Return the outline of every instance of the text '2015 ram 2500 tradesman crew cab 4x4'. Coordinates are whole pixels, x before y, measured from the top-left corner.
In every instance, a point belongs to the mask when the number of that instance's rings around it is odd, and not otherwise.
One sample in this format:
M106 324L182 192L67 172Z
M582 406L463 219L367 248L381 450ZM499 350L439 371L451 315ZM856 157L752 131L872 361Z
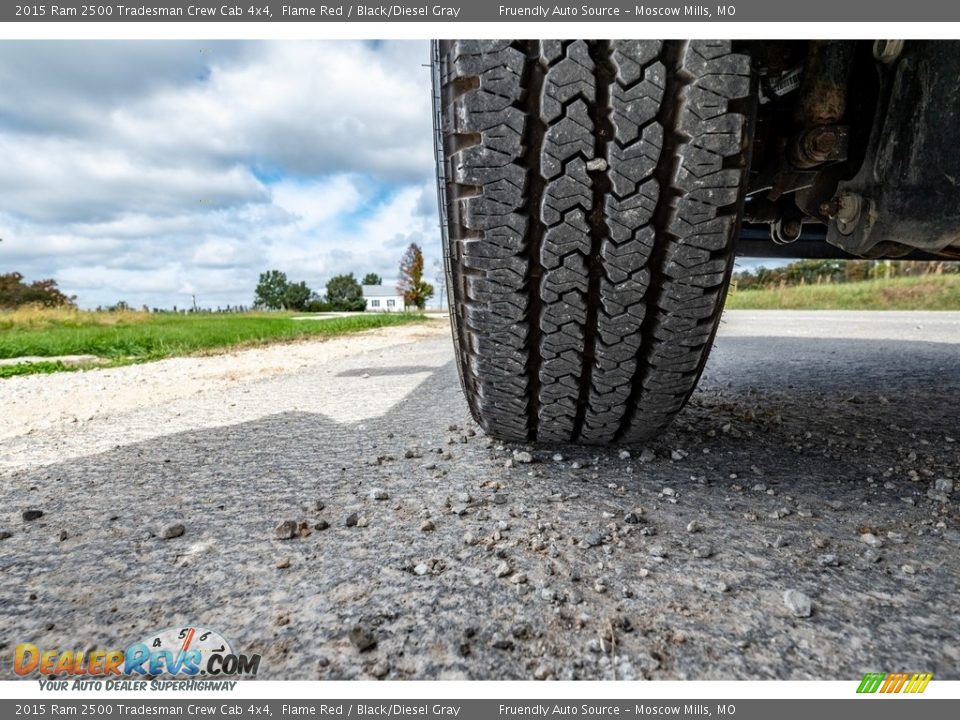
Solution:
M735 256L903 258L960 258L960 43L940 41L486 41L450 40L432 44L438 182L454 335L463 387L474 417L490 435L509 441L607 443L644 441L662 430L687 401L701 374L718 325Z

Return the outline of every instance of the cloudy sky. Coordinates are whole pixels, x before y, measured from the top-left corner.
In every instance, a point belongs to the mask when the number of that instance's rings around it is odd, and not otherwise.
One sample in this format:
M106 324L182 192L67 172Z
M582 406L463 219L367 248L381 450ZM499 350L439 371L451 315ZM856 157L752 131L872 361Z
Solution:
M29 279L52 277L85 308L125 300L133 306L186 307L193 293L203 307L251 303L259 272L275 267L319 290L333 274L376 272L393 281L401 253L411 241L424 246L429 274L440 252L433 167L428 52L426 42L246 42L146 41L126 42L0 41L0 272L19 271Z

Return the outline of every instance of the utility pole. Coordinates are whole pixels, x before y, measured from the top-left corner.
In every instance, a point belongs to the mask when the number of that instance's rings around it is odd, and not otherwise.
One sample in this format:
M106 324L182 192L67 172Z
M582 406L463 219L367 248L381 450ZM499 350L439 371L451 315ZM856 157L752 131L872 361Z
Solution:
M434 260L434 267L439 288L440 310L445 309L447 300L445 291L446 275L442 262L438 260Z

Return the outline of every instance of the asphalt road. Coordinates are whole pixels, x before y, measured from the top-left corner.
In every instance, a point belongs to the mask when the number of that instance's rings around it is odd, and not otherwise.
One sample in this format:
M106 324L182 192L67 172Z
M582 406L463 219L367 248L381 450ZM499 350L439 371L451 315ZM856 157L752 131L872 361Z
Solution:
M960 313L729 313L698 392L667 435L644 449L542 448L505 447L477 433L461 397L449 340L441 335L333 359L320 370L310 367L88 421L74 430L41 431L0 441L7 463L0 482L0 623L0 651L8 655L17 642L76 649L123 647L160 628L192 623L219 630L241 652L263 654L259 678L859 679L865 671L928 671L938 678L960 679L960 538L955 485L960 480ZM288 519L302 529L279 540L275 528ZM179 523L184 534L165 540L164 531ZM30 508L44 512L37 520L22 519Z

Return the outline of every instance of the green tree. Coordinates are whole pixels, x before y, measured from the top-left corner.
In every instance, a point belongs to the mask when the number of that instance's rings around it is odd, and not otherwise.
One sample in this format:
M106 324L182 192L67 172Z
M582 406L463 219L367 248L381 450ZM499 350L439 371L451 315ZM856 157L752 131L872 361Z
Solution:
M255 291L254 306L277 310L284 307L284 297L289 284L285 273L278 270L270 270L260 274L259 281Z
M283 295L283 307L292 310L303 311L313 295L313 291L308 287L304 281L296 283L288 283Z
M412 243L405 252L400 263L400 280L397 287L398 291L403 294L406 305L413 305L423 311L427 301L434 293L434 287L423 279L424 261L422 250L416 243Z
M332 309L330 305L326 300L316 293L313 293L304 308L305 311L310 312L327 312Z
M17 272L0 274L0 308L11 309L26 305L40 305L45 307L74 306L75 296L68 296L59 289L55 280L51 279L40 280L29 283L24 282L22 273Z
M366 308L361 286L352 273L345 275L339 275L330 279L326 286L326 292L327 302L333 311L359 311Z
M382 285L382 278L378 274L372 273L367 273L363 278L362 285Z

